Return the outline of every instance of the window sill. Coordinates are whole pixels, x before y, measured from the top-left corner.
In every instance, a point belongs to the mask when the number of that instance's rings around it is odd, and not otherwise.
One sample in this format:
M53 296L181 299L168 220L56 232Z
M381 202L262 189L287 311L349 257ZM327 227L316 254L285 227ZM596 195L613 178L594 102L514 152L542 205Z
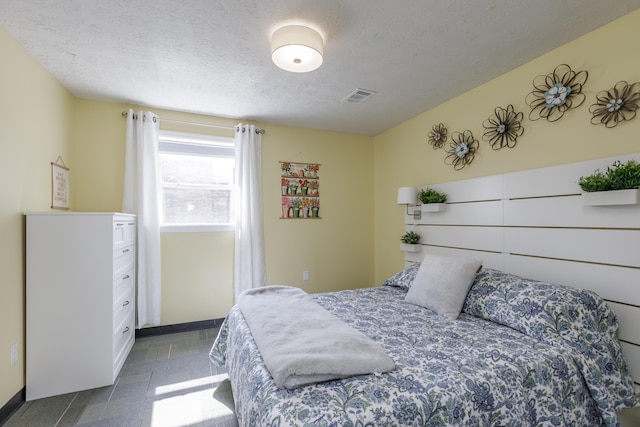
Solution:
M235 227L229 224L219 225L197 224L187 224L183 225L164 225L160 227L161 233L171 233L178 232L182 233L199 232L223 232L234 231Z

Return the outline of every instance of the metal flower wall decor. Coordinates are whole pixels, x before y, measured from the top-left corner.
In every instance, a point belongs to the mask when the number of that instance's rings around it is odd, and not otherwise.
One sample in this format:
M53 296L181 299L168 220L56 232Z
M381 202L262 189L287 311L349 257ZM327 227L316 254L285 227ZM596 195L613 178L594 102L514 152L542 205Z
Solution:
M447 128L441 123L433 126L431 131L428 134L428 141L430 145L432 145L433 149L438 149L442 147L447 140Z
M523 134L524 130L521 124L523 117L523 112L515 112L513 105L509 104L506 109L500 107L496 107L493 115L483 122L484 131L483 135L483 139L489 142L493 150L497 150L506 147L513 148L516 144L517 138Z
M599 92L596 97L597 102L590 106L589 110L592 114L591 123L595 125L599 124L603 124L608 128L613 128L620 122L630 120L634 118L640 101L640 83L629 84L625 81L620 81L611 90Z
M588 72L584 70L576 73L571 67L565 64L561 64L555 68L551 74L537 76L533 82L534 90L526 96L526 102L530 107L529 118L534 121L543 118L550 122L554 122L560 119L568 109L579 107L583 103L586 97L582 92L583 85L587 82Z
M451 140L445 149L448 154L445 158L445 163L453 166L455 170L460 170L472 162L479 147L479 143L470 130L466 130L463 132L453 132Z

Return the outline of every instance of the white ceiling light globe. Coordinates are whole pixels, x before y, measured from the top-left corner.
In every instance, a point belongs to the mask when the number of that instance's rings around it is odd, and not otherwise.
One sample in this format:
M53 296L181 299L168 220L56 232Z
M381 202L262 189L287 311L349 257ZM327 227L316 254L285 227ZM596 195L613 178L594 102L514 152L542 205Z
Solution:
M308 27L297 25L289 25L281 28L275 31L272 37L272 59L275 65L282 69L292 72L310 72L320 67L323 61L323 40L321 35L316 31Z

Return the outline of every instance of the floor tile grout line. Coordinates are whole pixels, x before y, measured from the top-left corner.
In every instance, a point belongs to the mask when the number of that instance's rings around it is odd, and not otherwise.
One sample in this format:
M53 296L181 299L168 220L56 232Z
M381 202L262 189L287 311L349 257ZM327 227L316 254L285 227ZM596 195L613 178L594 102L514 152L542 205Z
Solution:
M76 392L73 398L69 403L59 418L56 422L54 426L55 427L59 426L58 425L64 417L72 405L74 401L75 401L79 394L80 393Z
M56 402L43 404L27 418L20 420L16 417L18 425L42 425L42 415L50 415L62 414L57 420L49 418L50 427L61 427L66 425L94 427L99 426L128 424L132 427L149 427L149 416L156 411L146 406L137 406L138 411L131 412L131 405L118 403L122 397L127 401L131 394L136 397L135 402L146 402L159 400L158 396L144 396L154 390L154 382L172 384L184 378L201 380L208 375L211 377L197 387L205 387L214 392L219 384L213 382L214 366L207 357L212 343L207 343L207 350L196 348L200 346L200 341L209 339L206 333L199 339L193 340L193 332L190 337L185 335L161 337L151 341L147 351L156 353L155 357L140 358L143 353L127 359L124 364L131 369L127 376L124 368L113 385L97 394L85 395L83 391L70 395L71 399L61 399ZM216 415L204 415L191 425L214 425L220 427L238 427L234 410L232 415L216 412L213 404L202 406ZM195 356L194 349L199 359L203 357L210 362L203 364L199 361L191 361L190 357ZM133 381L137 384L141 379L146 382L146 386L128 388ZM233 407L233 395L225 396L230 393L225 391L224 400L230 402ZM166 349L167 355L164 360L158 358ZM133 378L144 374L144 378ZM223 373L216 370L216 375ZM213 398L207 391L209 399ZM160 414L164 408L159 407ZM84 411L90 406L89 411Z
M147 387L147 393L150 393L151 391L151 385L153 381L155 372L152 370L150 374L149 381Z
M110 402L115 391L120 382L120 377L119 375L116 379L116 381L113 388L110 393L107 402Z
M120 381L120 376L118 376L112 390L111 391L108 398L103 407L98 418L97 417L98 420L102 419L108 405L111 401L113 395Z

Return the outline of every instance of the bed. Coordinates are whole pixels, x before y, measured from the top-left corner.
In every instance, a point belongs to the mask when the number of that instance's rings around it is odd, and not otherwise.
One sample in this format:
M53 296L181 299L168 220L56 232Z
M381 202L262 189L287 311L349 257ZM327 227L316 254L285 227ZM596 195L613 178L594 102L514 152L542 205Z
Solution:
M229 312L209 356L214 362L228 367L239 423L246 426L289 426L293 425L376 426L417 425L521 426L534 425L565 426L617 425L616 412L638 404L635 394L640 390L640 220L640 205L590 206L585 204L576 179L619 160L640 160L640 153L432 185L428 186L449 195L445 211L421 212L420 206L396 207L404 211L404 230L420 233L419 251L405 251L405 267L379 287L311 295L320 305L349 325L361 331L384 348L396 365L387 373L356 376L290 389L279 389L273 381L240 310L236 307ZM465 296L458 316L453 321L425 307L405 302L426 255L482 259L484 264Z
M236 305L228 314L210 353L211 361L228 368L239 424L245 426L283 426L314 425L337 426L470 426L573 425L580 426L617 425L616 411L636 405L633 381L626 366L616 334L618 326L616 317L605 301L593 292L523 278L491 268L483 268L474 278L457 319L451 319L422 306L408 303L406 298L422 263L413 263L378 287L311 295L316 302L343 322L362 332L382 347L395 363L395 368L387 373L373 373L289 388L278 388L265 365L241 310Z

